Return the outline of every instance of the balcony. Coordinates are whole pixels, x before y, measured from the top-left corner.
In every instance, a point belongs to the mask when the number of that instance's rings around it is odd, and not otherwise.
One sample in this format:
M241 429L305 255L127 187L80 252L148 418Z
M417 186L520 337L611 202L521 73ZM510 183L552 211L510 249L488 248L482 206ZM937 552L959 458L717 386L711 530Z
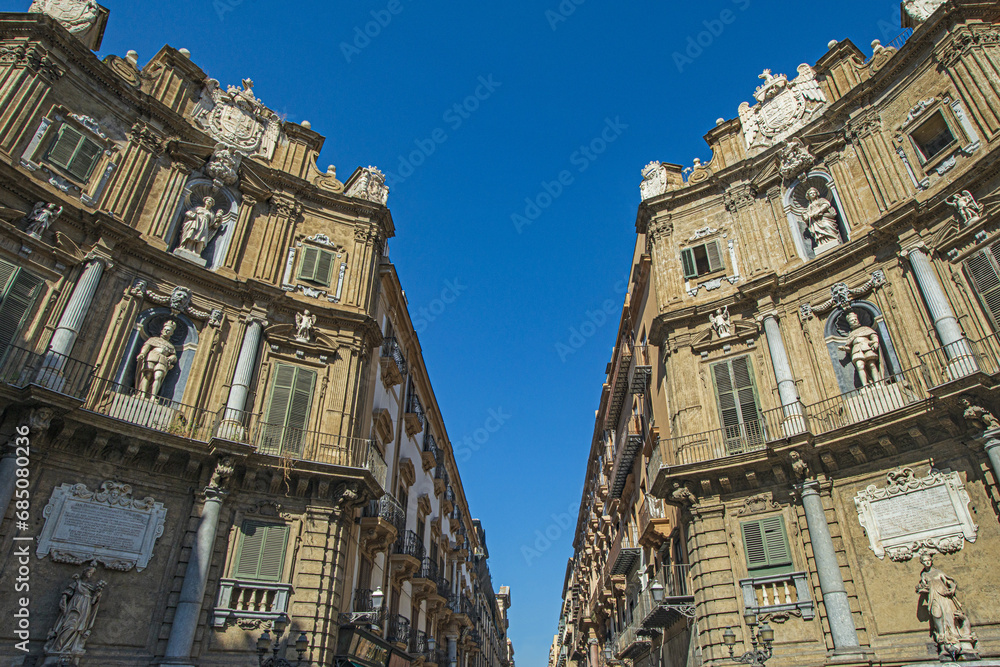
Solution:
M651 609L642 620L643 626L649 630L655 631L669 628L682 619L694 619L694 601L690 579L690 565L682 564L663 566L655 578L655 582L663 587L663 599L660 603L652 602Z
M405 514L402 507L392 496L385 494L380 498L372 501L362 510L360 542L360 546L362 551L372 556L385 551L397 538L404 526Z
M425 662L435 662L432 658L436 657L430 649L431 639L427 633L413 628L411 632L410 640L407 651L412 657L423 657Z
M608 406L608 419L606 423L608 428L613 428L617 423L627 396L631 388L630 383L630 374L632 369L633 353L633 344L629 337L621 340L618 350L618 355L615 360L609 375L610 391Z
M405 429L408 436L412 438L423 429L426 419L424 410L419 398L411 385L409 394L407 398L404 416Z
M437 580L437 594L446 601L451 597L451 582L442 574Z
M410 620L400 614L390 615L386 618L383 637L387 643L395 645L403 651L408 647L410 641L411 629Z
M385 338L381 349L380 362L382 379L384 386L388 389L402 383L406 377L407 371L406 361L403 356L401 347L395 337L390 336Z
M438 448L435 439L428 428L424 433L421 455L422 461L422 466L425 472L436 466L438 459Z
M634 347L633 364L633 370L631 378L631 393L638 395L645 395L648 391L650 387L652 378L652 366L649 354L648 346L644 345Z
M84 401L88 396L95 372L95 368L72 358L50 352L43 355L16 346L9 346L0 353L0 384L5 384L18 389L25 389L32 386L38 387L77 401Z
M445 490L443 498L441 500L441 512L444 514L449 514L454 510L455 504L455 493L452 486L448 485Z
M420 600L425 599L437 593L438 567L438 562L426 557L422 559L419 569L415 572L411 581L412 595L415 600Z
M434 481L435 495L440 496L450 484L450 480L444 462L444 451L439 449L438 454L437 462L434 475Z
M639 545L657 549L669 539L673 527L671 521L667 516L663 500L647 495L644 500L639 512L638 519Z
M612 472L610 498L615 499L620 498L624 490L628 477L632 472L636 455L641 451L647 432L647 425L645 415L635 414L628 420L627 431L621 436L622 442L616 447L615 456Z
M272 621L287 613L292 586L288 584L240 581L233 579L221 579L216 603L212 613L212 625L216 628L223 628L229 623L236 623L253 627L265 622Z
M637 545L633 543L627 532L623 530L618 533L617 537L612 546L608 556L607 565L608 576L614 576L625 575L629 573L639 560L641 554L641 550Z
M758 614L767 614L784 617L797 616L810 621L815 615L815 609L810 595L808 577L804 572L740 580L740 585L743 594L745 610Z

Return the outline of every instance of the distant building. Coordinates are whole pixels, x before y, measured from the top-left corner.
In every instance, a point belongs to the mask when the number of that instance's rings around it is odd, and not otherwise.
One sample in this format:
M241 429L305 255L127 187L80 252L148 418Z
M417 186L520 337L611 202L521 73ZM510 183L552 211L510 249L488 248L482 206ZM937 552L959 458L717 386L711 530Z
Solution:
M904 2L901 38L865 54L849 41L830 42L828 54L791 74L765 71L753 99L707 134L714 158L689 169L653 161L644 169L631 286L602 395L551 665L726 665L751 649L751 639L774 632L772 665L909 664L1000 656L1000 622L995 613L1000 530L997 503L1000 468L1000 342L1000 177L994 165L1000 126L1000 19L995 2Z
M284 121L256 97L251 79L230 87L207 77L185 50L165 47L141 68L134 53L97 59L108 11L83 0L36 1L28 13L0 13L0 430L6 445L0 464L0 584L13 593L20 577L30 576L30 621L0 629L0 662L6 665L246 666L278 639L277 654L294 660L299 647L307 665L498 667L508 664L506 631L489 579L484 531L472 515L387 245L395 232L382 173L373 167L358 169L345 181L315 165L324 141L308 124ZM20 600L4 594L14 618Z

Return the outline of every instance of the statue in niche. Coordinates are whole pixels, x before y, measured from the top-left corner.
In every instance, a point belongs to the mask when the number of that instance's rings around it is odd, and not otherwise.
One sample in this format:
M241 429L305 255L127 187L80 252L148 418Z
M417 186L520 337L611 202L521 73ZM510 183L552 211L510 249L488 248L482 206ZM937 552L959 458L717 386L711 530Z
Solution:
M846 314L846 319L851 328L845 344L838 347L838 349L847 353L847 357L853 364L857 370L862 386L868 386L877 382L881 379L879 350L880 346L880 340L876 331L869 327L862 325L858 316L855 312L851 311Z
M29 235L40 239L42 235L63 212L63 207L51 203L39 202L35 204L31 213L26 216L27 224L25 230Z
M722 309L717 309L713 315L710 315L711 324L719 339L729 337L732 333L732 326L731 317L727 306Z
M964 397L960 399L960 405L964 409L963 416L967 422L975 427L981 427L983 431L987 431L1000 429L1000 422L994 414L981 406L972 404L968 398Z
M59 602L60 613L55 624L47 636L44 652L50 656L60 656L60 661L54 664L75 664L85 651L84 647L91 633L106 582L102 580L96 582L92 581L97 569L92 565L88 565L81 574L75 574L72 581L64 591ZM45 664L53 664L50 660Z
M310 314L310 311L306 310L302 313L296 313L295 318L295 328L296 326L295 340L302 342L310 342L312 335L312 331L317 319L315 315Z
M169 318L162 326L160 336L149 338L143 345L137 358L136 377L136 389L139 394L151 397L158 396L166 376L176 364L178 359L176 350L170 339L176 330L178 324Z
M979 203L975 199L970 192L966 190L945 200L945 203L955 208L960 222L960 227L966 227L980 221L985 208Z
M821 197L818 188L812 187L806 192L806 197L809 203L804 215L807 228L814 241L814 247L818 248L830 244L838 244L842 241L837 222L838 214L836 209L828 199Z
M980 659L976 649L977 639L967 615L957 597L957 585L956 581L934 566L931 553L921 553L920 561L923 566L916 592L927 596L926 603L930 618L931 634L938 647L940 661L953 661L960 656L964 659Z
M200 256L208 244L219 230L224 213L222 209L218 209L213 212L212 208L215 204L215 200L209 196L204 198L203 204L186 212L181 234L180 247L195 255Z

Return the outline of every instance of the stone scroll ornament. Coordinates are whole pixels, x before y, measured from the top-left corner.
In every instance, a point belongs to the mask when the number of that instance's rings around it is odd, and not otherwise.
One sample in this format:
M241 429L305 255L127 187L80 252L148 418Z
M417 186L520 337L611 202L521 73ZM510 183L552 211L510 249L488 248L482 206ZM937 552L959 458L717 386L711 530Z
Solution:
M920 553L954 554L963 548L965 541L975 542L979 530L968 508L970 497L957 472L945 473L933 471L926 477L918 478L909 467L887 473L888 486L881 488L873 484L857 494L855 501L860 523L869 537L871 549L879 559L884 559L887 554L892 561L901 562L909 561Z

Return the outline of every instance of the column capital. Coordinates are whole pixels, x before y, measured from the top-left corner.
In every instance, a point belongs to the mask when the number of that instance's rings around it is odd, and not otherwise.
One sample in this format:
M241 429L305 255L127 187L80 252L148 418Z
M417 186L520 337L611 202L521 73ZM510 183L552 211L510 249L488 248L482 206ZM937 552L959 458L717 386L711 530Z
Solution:
M774 319L776 322L780 319L778 311L774 308L770 308L770 309L760 312L754 315L754 319L760 324L763 324L764 321L768 319Z
M930 257L932 251L928 245L924 241L920 240L906 246L900 251L899 256L906 259L910 259L915 253L922 253Z

